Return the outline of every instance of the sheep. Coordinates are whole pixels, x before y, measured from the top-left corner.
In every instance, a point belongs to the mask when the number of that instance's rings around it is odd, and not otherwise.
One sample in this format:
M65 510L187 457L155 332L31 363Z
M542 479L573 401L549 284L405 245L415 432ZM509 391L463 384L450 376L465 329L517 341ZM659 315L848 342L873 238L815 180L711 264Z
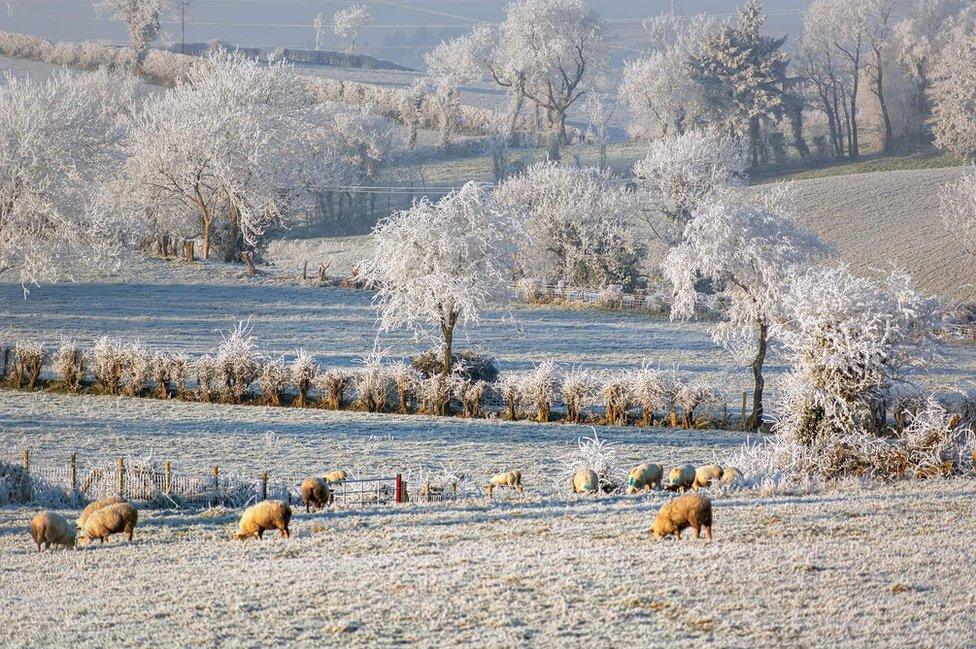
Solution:
M694 466L690 464L685 464L671 469L668 476L668 482L667 489L670 491L679 491L684 492L691 488L695 480L696 474L696 470Z
M633 468L629 474L627 493L633 494L643 490L650 490L660 488L663 475L663 469L660 464L649 463L645 463Z
M94 501L85 507L77 520L77 530L83 530L86 522L89 516L96 511L100 510L111 505L128 502L117 494Z
M306 508L306 512L309 512L311 507L320 508L332 503L332 492L326 479L315 477L309 477L303 481L300 488L303 501Z
M498 474L492 477L485 486L489 498L493 498L493 492L496 487L507 487L516 490L519 494L523 493L523 487L521 481L521 472L513 470L505 473Z
M709 539L712 539L712 510L711 501L705 496L695 493L689 493L674 499L664 504L659 511L652 525L651 532L655 538L661 538L673 534L680 540L682 530L690 527L694 529L696 538L700 538L700 532L703 527Z
M233 538L241 540L256 536L261 539L265 530L276 529L280 531L283 538L289 538L290 534L288 527L292 514L292 510L286 503L276 500L266 500L251 506L243 513L239 525L239 529Z
M46 551L52 544L64 546L66 548L74 548L76 544L76 533L65 518L59 514L43 510L33 517L31 524L31 535L40 553L42 543Z
M574 493L597 493L600 487L598 475L593 469L583 469L574 473L572 484Z
M721 484L724 486L731 486L739 484L742 481L743 477L742 473L735 467L725 467L721 477Z
M347 474L345 470L335 470L330 472L323 476L324 480L331 484L339 484L344 482L347 478Z
M138 520L138 512L132 505L126 502L122 502L109 505L92 513L85 522L83 533L86 544L97 538L103 544L113 533L126 533L130 542L133 538L133 532Z
M715 464L711 464L698 467L695 471L695 476L692 488L696 490L703 488L707 488L711 486L712 482L720 480L723 474L723 468Z

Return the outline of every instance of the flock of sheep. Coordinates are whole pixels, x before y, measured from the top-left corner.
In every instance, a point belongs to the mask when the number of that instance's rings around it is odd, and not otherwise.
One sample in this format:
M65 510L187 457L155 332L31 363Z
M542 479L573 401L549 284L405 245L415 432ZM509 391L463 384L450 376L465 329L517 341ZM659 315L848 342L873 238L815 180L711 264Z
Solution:
M714 464L697 467L687 464L670 469L665 486L663 468L660 464L644 463L630 470L626 492L631 494L664 487L668 490L684 492L695 490L663 504L649 530L657 538L673 535L680 540L682 531L690 527L699 539L702 528L712 538L712 514L711 501L696 490L718 484L730 486L741 480L741 473L733 467L723 468ZM112 496L91 503L85 507L74 526L58 513L41 511L31 520L31 535L39 550L49 549L52 544L73 548L79 541L86 545L96 539L103 543L113 534L125 533L131 542L138 519L138 511L120 496ZM290 536L289 524L293 513L289 504L279 500L266 500L246 508L240 520L235 539L262 538L265 531L278 530L285 539ZM300 489L306 512L330 505L335 500L332 485L343 483L347 479L346 471L338 470L321 477L309 477L302 482ZM572 481L573 492L581 494L596 493L606 489L606 484L592 468L575 472ZM522 494L523 490L521 471L510 471L493 476L484 487L490 499L496 488L508 488Z

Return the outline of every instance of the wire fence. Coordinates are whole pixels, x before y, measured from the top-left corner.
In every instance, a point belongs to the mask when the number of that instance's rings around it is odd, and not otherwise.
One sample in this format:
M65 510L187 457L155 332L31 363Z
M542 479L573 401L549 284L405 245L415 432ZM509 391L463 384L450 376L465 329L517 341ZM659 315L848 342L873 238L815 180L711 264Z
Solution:
M222 472L216 465L207 472L181 473L173 470L172 462L146 462L119 457L113 460L104 459L82 462L74 453L64 462L33 462L30 449L24 449L19 462L0 462L0 486L6 490L6 497L15 501L73 505L116 495L131 501L143 501L161 507L227 506L242 507L267 499L281 500L295 505L303 503L300 486L303 479L272 475L267 471L256 472L252 475ZM330 483L331 495L330 504L339 507L357 507L403 503L410 501L406 481L399 474L387 477L347 479ZM420 499L429 502L457 498L456 484L449 491L426 483L419 488Z

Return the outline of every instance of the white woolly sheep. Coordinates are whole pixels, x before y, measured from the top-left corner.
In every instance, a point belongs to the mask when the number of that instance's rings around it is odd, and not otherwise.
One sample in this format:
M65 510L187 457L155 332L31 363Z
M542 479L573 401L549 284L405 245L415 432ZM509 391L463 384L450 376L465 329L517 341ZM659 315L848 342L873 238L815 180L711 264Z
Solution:
M663 469L660 464L650 463L645 463L635 467L630 471L628 480L627 493L633 494L643 490L650 490L660 488L663 475Z
M513 489L519 493L523 493L523 487L521 481L521 471L509 471L509 472L498 474L492 477L485 486L489 498L493 498L493 492L496 487L505 487Z
M283 538L288 538L290 534L288 526L292 515L292 510L286 503L276 500L267 500L258 503L246 509L241 518L239 525L239 529L234 538L240 540L256 536L261 539L265 530L279 529Z
M324 480L331 484L338 484L343 482L347 479L347 475L346 471L342 470L335 470L328 473L323 476Z
M35 515L31 522L31 535L40 553L42 543L46 551L52 544L67 547L74 548L76 543L76 533L67 520L59 514L47 511L43 511Z
M696 490L710 487L713 481L717 481L721 479L723 474L723 468L715 464L701 466L696 468L694 481L692 487Z
M113 495L94 501L85 507L77 520L76 527L80 530L84 529L85 523L91 514L108 506L121 503L126 503L125 499L117 495Z
M725 486L730 486L739 484L742 481L743 477L742 473L735 467L725 467L721 477L721 484Z
M690 464L685 464L671 469L668 476L667 487L668 491L686 491L691 488L695 480L696 470L694 466Z
M600 487L598 474L592 469L584 469L574 473L572 484L574 493L597 493Z
M90 543L94 539L99 539L103 543L108 540L111 534L120 533L126 533L130 542L133 538L133 532L138 520L138 512L132 505L126 502L122 502L109 505L92 513L85 522L83 530L83 537L86 543Z
M662 538L671 534L675 535L677 539L681 540L681 531L689 527L695 530L695 538L700 538L701 529L704 528L709 539L712 539L712 510L711 501L704 496L696 493L690 493L676 498L664 504L659 511L652 525L651 532L655 538Z
M311 507L318 509L331 503L332 499L332 494L328 483L325 479L317 477L309 477L303 481L300 488L303 501L306 508L306 512L309 512Z

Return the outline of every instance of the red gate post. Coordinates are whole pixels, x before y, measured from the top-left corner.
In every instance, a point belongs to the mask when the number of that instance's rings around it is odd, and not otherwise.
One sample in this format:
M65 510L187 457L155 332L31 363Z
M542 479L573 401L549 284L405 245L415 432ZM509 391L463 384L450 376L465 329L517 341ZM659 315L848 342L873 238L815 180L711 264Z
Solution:
M403 482L401 474L397 474L395 480L395 502L399 504L403 502Z

